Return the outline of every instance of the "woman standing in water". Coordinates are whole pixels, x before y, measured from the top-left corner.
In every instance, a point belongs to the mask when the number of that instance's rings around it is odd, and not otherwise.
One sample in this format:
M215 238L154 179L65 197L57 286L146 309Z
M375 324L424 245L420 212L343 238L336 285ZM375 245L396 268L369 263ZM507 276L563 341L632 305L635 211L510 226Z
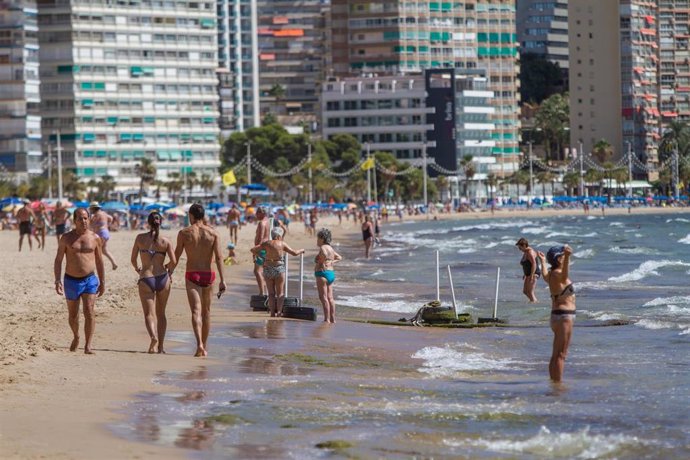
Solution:
M365 257L368 259L370 255L370 251L374 241L374 230L373 225L371 221L371 217L368 215L366 215L365 219L361 226L362 233L362 237L364 242L365 248Z
M270 317L282 316L282 312L284 299L285 271L285 263L284 254L287 253L291 255L296 256L304 253L304 249L294 250L287 245L282 239L284 233L281 227L275 227L270 231L271 240L259 244L250 250L255 256L259 256L261 251L265 250L266 254L263 263L263 276L266 282L269 298Z
M168 239L159 235L162 216L157 212L152 212L148 217L149 232L139 234L136 238L132 249L131 258L132 265L140 277L138 281L138 288L144 314L145 324L151 340L148 353L155 353L157 347L158 353L165 353L164 346L164 340L167 327L167 320L165 312L171 286L169 271L170 267L174 267L176 262L172 242ZM166 254L170 260L168 264L164 265ZM142 265L138 265L138 257L140 257Z
M523 269L523 278L524 282L523 291L532 304L538 302L535 292L537 279L541 274L541 267L537 260L537 251L530 247L526 238L520 238L516 244L519 250L523 252L523 256L520 262Z
M324 322L331 323L335 323L335 307L333 291L333 284L336 278L334 268L334 264L343 259L340 255L334 251L330 244L332 237L331 233L327 228L322 228L317 234L317 244L320 250L318 254L315 258L315 264L314 275L316 279L318 293L324 312Z
M550 323L554 336L552 356L549 365L550 378L555 382L561 382L576 313L575 294L573 284L569 277L569 264L572 248L565 246L558 246L550 248L546 256L550 268L546 267L543 253L538 254L542 262L544 280L548 283L552 301L552 307L550 319Z

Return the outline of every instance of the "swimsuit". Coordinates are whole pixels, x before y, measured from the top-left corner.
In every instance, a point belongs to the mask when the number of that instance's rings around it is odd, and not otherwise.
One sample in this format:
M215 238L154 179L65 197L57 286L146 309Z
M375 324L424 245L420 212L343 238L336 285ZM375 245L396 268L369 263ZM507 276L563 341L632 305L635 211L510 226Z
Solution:
M105 241L108 241L110 237L110 234L108 229L106 228L101 228L96 232L99 237Z
M24 221L19 223L19 227L20 235L31 234L31 225L30 221Z
M67 274L64 275L64 291L66 299L72 301L77 300L84 294L97 294L100 283L98 277L93 273L90 274L83 277L74 277Z
M203 288L211 286L215 280L215 272L211 271L187 271L185 274L185 279L198 286Z
M336 278L335 273L333 270L322 270L320 271L316 271L314 272L314 276L318 278L319 277L326 279L328 285L332 285Z
M263 265L263 274L266 279L274 279L278 278L285 273L285 268L284 261L282 258L278 260L272 260L268 259L267 261L272 262L277 264L275 265Z
M561 298L567 297L575 294L575 292L573 284L572 283L567 286L558 294L552 295L554 302L556 302Z
M527 276L531 276L532 274L532 266L531 261L525 258L524 258L519 262L522 266L524 275ZM540 276L541 274L541 267L539 262L538 259L536 265L535 275Z
M56 234L59 236L65 233L66 233L66 224L64 223L60 224L56 224Z
M168 283L169 276L167 272L158 275L147 277L139 278L138 282L142 282L150 288L152 292L159 292L166 288Z
M232 227L235 227L239 225L239 222L236 220L231 220L228 225Z
M553 309L551 313L550 321L553 322L560 321L569 320L574 322L576 315L576 310L569 310Z
M265 257L266 255L266 251L262 249L262 250L259 251L259 255L257 256L255 256L254 263L259 266L262 266L264 263Z
M367 227L367 229L362 231L363 240L365 241L372 238L373 237L370 227Z

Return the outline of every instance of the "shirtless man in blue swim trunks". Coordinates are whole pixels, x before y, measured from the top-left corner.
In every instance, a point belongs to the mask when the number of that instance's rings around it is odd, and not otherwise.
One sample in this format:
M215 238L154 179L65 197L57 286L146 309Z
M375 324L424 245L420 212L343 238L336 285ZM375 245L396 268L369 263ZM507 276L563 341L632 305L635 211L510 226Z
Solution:
M70 351L75 351L79 344L79 304L82 303L85 320L84 332L86 340L84 350L85 354L93 354L91 343L95 326L95 314L94 309L96 296L101 297L105 290L105 279L100 238L88 228L89 222L89 215L87 209L80 208L75 211L73 219L75 228L62 236L59 242L58 249L54 264L55 288L58 295L65 295L67 301L69 316L69 324L73 334L73 340L70 346ZM64 281L61 279L62 263L64 257L66 261Z
M97 234L102 239L102 253L108 258L112 265L112 269L116 270L118 266L116 264L112 255L107 248L107 243L110 238L109 226L114 218L102 210L100 204L95 201L90 203L90 207L92 215L91 217L90 226L91 230Z
M238 243L238 231L240 223L241 214L236 204L233 204L227 216L227 225L229 229L231 243L232 242L236 247Z

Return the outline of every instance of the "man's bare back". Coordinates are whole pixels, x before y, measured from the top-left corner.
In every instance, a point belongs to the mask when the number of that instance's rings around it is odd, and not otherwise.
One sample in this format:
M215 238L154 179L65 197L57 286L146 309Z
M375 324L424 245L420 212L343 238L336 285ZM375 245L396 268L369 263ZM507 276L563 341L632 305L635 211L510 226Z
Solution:
M213 259L214 249L219 236L215 230L204 224L190 226L179 231L178 238L178 243L183 243L183 248L187 257L186 271L210 271Z
M258 223L255 238L255 246L260 244L266 241L269 241L269 235L270 231L268 219L264 216Z

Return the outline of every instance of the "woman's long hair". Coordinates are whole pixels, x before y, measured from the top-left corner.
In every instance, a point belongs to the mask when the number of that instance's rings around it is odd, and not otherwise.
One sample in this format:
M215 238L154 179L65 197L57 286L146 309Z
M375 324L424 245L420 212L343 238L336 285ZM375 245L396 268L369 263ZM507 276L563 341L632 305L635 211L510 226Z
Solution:
M160 213L156 211L150 213L147 219L148 224L150 229L150 234L153 238L154 242L158 241L160 230L160 222L162 221L162 217ZM158 216L159 220L154 219Z

